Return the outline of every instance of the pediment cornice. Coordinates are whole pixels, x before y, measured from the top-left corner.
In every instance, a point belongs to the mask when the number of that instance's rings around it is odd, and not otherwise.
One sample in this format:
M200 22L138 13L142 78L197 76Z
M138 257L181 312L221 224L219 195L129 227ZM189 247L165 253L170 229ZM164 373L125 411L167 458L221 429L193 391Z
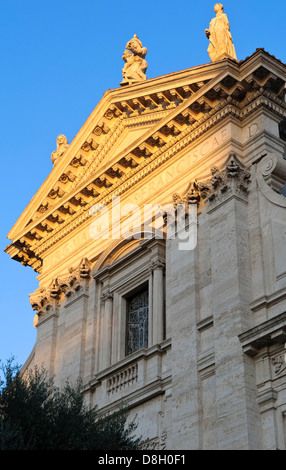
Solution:
M141 180L227 116L231 114L238 119L242 120L258 106L268 106L274 111L282 116L286 116L286 105L284 100L286 75L284 65L263 51L258 50L249 58L241 63L228 59L215 64L210 64L147 81L142 84L134 85L106 92L101 101L69 147L59 163L55 165L51 173L11 231L8 236L14 241L6 250L14 258L25 264L30 264L38 272L41 268L41 256L43 252L88 218L90 206L98 202L107 204L112 200L112 196L122 194ZM121 137L133 133L136 138L127 140L127 145L119 145Z

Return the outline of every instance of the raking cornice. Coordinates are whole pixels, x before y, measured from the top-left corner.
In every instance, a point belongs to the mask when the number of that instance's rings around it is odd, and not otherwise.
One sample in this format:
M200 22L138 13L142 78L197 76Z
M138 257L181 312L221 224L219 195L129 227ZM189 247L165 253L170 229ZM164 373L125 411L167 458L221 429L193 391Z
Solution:
M49 188L50 192L40 199L40 193L34 197L33 205L34 213L23 227L23 215L9 234L13 242L6 250L13 257L26 264L32 265L35 270L40 271L41 254L89 218L89 208L94 204L99 202L107 204L112 200L112 196L122 194L171 158L217 123L230 114L241 121L259 106L266 106L280 116L285 117L286 104L283 99L285 92L285 66L279 63L275 74L276 60L263 51L256 51L253 56L240 65L228 59L224 61L224 67L215 66L216 75L208 79L206 75L199 71L201 81L195 82L195 74L192 69L188 82L185 73L170 75L169 90L164 80L163 91L159 91L158 84L161 80L154 79L144 83L144 87L136 85L123 92L107 93L97 108L98 118L85 126L85 133L81 130L68 150L63 162L53 169L50 177L53 183ZM143 130L137 139L112 156L112 149L124 131L133 128L137 129L141 126ZM157 88L148 94L155 82ZM35 215L35 206L42 209ZM151 107L147 106L149 98L152 102ZM126 98L118 102L118 96ZM177 87L173 75L177 76ZM19 222L21 218L22 228Z

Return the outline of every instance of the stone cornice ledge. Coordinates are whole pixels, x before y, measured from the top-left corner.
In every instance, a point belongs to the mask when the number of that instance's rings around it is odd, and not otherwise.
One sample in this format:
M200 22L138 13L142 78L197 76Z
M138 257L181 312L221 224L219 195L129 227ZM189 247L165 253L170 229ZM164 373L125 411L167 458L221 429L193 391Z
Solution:
M146 403L146 401L151 399L159 395L163 395L171 383L171 375L162 379L158 378L147 384L128 394L122 398L122 397L115 401L105 406L100 408L100 412L98 413L98 417L103 416L107 413L111 413L117 411L122 408L122 405L124 402L125 408L129 410L138 406L142 403ZM83 392L88 392L89 390L87 389Z
M277 291L270 295L266 295L261 297L262 298L257 299L250 304L251 309L254 313L264 308L268 308L286 299L286 293L284 288Z
M99 203L107 205L111 202L113 196L119 196L125 192L153 171L173 157L180 151L200 137L216 124L228 116L232 115L238 119L242 119L242 113L237 110L230 100L226 99L224 102L220 103L202 118L188 128L183 130L181 134L173 139L161 149L159 149L147 160L121 178L109 188L104 191L90 203L86 205L84 209L71 216L67 222L54 229L50 236L46 237L44 243L41 241L35 244L34 253L39 256L48 249L73 230L90 218L89 210L93 205ZM248 110L249 113L253 112L255 106L253 103Z
M286 342L286 312L285 312L272 318L258 325L239 335L238 337L241 342L244 353L252 357L258 354L259 350L266 346L270 346L274 344L282 344Z

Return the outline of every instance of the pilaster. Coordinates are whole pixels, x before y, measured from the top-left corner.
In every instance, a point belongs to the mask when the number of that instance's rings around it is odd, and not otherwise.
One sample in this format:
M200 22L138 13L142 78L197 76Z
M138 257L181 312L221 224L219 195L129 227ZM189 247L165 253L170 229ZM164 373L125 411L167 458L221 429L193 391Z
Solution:
M197 362L197 332L196 325L199 314L199 301L198 256L197 248L188 249L188 243L185 250L181 239L177 235L173 238L168 238L166 242L166 332L172 339L172 351L170 362L172 377L172 392L169 400L172 411L172 440L169 444L170 448L191 450L200 449L200 442L199 427L200 423L199 410L199 382ZM194 202L192 198L190 202Z
M101 368L104 369L110 366L111 362L111 356L112 334L112 326L113 304L113 293L108 289L103 292L101 299L103 303L103 338L101 358Z
M162 342L164 338L164 281L164 271L165 263L159 259L155 259L151 264L151 270L153 274L153 285L152 294L153 306L152 310L153 316L153 345L158 344Z
M259 436L259 418L257 406L255 402L254 363L244 357L238 335L253 323L252 314L249 307L251 299L251 277L249 259L247 210L247 196L250 183L250 174L234 155L230 155L224 170L220 171L213 169L210 184L205 185L209 205L208 209L210 233L212 277L212 298L213 310L216 398L218 443L220 449L256 449L260 447Z

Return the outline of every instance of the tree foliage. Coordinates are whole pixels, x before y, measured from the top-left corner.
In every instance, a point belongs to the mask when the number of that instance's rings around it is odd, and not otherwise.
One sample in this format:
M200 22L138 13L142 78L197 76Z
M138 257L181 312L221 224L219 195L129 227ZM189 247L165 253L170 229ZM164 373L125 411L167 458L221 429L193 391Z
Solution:
M3 377L0 381L0 450L136 450L143 442L134 436L136 425L134 421L128 423L126 410L123 408L112 414L102 417L97 415L96 408L90 409L85 404L80 382L73 386L68 383L61 389L55 387L53 379L48 379L46 370L36 368L28 374L22 375L19 365L14 365L12 358L4 365L2 364Z

